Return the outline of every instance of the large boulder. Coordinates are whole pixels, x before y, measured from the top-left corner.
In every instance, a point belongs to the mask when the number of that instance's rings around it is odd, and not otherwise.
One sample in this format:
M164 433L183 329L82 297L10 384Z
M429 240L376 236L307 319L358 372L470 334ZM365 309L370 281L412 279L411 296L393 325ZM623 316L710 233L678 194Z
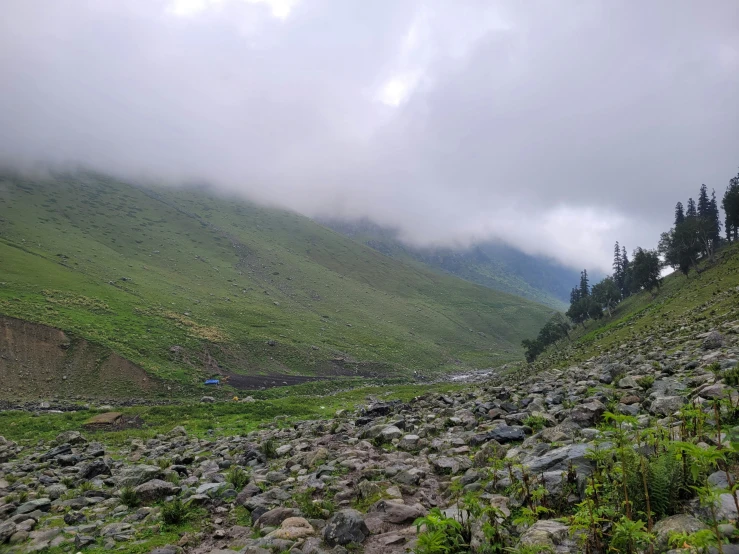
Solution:
M136 487L135 490L140 500L145 503L151 503L159 501L169 496L177 494L180 489L172 483L158 479L152 479Z
M0 545L9 540L9 539L16 531L16 525L12 520L7 520L7 521L0 523Z
M15 457L17 452L17 445L16 443L6 439L2 436L0 436L0 463L4 463L9 461Z
M424 516L426 511L421 504L409 505L403 504L396 502L381 500L373 507L372 512L377 513L382 521L396 524L411 523L420 517Z
M650 412L655 415L669 416L680 410L685 402L684 398L680 396L663 396L655 399L650 406Z
M370 533L370 532L361 514L357 510L351 509L346 509L338 512L330 519L323 532L323 536L326 543L332 547L338 545L345 545L350 543L361 544Z
M81 465L79 470L78 477L83 480L89 480L99 476L107 476L111 475L111 469L104 459L100 458L87 462Z
M520 542L522 546L548 548L559 553L575 553L580 551L576 542L570 537L569 526L557 521L551 520L539 520L526 530L521 536Z
M656 537L656 546L658 551L662 551L669 547L669 539L673 534L686 533L693 533L708 527L695 517L687 514L679 514L662 519L655 525L653 530Z
M578 443L557 448L549 451L540 456L531 457L523 460L523 465L534 474L539 474L546 471L567 471L571 463L579 473L589 473L592 468L592 462L586 458L586 451L593 446L589 443Z
M512 426L504 425L498 427L487 433L486 440L494 440L501 444L517 441L521 441L525 439L525 432L523 426Z
M724 344L724 337L717 331L713 330L707 334L703 340L702 347L707 350L721 348Z
M311 524L305 519L301 517L289 517L283 521L279 529L277 529L266 536L267 539L278 539L294 541L308 537L316 533Z
M592 399L573 408L568 417L573 421L582 426L592 426L599 422L603 414L606 410L606 407L603 403L596 399Z
M157 466L142 464L125 466L116 476L116 481L119 487L135 487L148 481L157 478L161 475L162 470Z

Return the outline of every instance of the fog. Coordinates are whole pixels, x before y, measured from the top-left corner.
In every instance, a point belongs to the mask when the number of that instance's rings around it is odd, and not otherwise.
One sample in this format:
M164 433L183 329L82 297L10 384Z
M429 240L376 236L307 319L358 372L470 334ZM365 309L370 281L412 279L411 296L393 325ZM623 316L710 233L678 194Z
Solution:
M137 0L92 2L77 0L5 0L0 25L0 162L22 168L85 166L125 177L171 184L204 180L226 193L320 217L366 218L399 229L402 239L414 245L466 246L480 240L500 239L531 254L547 254L568 265L608 270L615 240L629 247L655 247L660 232L670 227L674 204L696 194L702 182L721 196L739 163L739 4L735 0L542 2L331 0Z

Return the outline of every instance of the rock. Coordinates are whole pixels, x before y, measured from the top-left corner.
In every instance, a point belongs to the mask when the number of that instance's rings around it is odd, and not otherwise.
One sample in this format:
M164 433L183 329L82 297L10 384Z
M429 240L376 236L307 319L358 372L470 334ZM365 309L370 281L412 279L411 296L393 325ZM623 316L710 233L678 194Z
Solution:
M295 540L302 539L315 534L315 531L312 525L305 519L301 517L289 517L283 521L280 528L268 534L266 538L271 539L279 539L295 541Z
M685 402L685 398L678 396L665 396L654 399L650 407L650 413L657 415L668 416L673 414L677 411L679 411Z
M724 337L717 331L713 330L705 337L702 343L703 349L708 350L720 348L724 345Z
M290 508L280 507L268 511L260 516L254 523L255 527L259 528L262 527L275 527L281 524L285 520L294 515L294 510Z
M34 531L29 534L30 542L25 548L25 552L29 553L34 552L39 552L58 545L64 542L64 537L59 535L61 535L62 529L58 528L53 528L53 529Z
M575 542L570 539L569 534L569 526L557 521L551 520L538 520L521 535L520 543L522 546L539 547L549 547L553 552L556 546L556 552L580 552Z
M521 441L525 439L525 434L523 426L511 426L503 425L487 433L487 440L495 440L500 444L504 444L515 441Z
M443 456L433 460L432 464L436 473L443 475L451 474L452 475L459 473L461 471L465 471L470 468L472 464L468 457L449 457Z
M538 474L547 471L566 471L571 463L577 469L578 473L589 473L592 468L592 462L586 458L586 451L593 446L589 443L580 443L565 446L551 450L542 455L524 459L523 465L533 473Z
M361 544L370 533L368 528L361 515L358 511L351 509L346 509L338 512L330 519L323 532L323 536L326 543L332 547L338 545L344 546L350 543Z
M180 547L172 545L164 545L166 546L159 547L151 551L150 554L179 554L182 550Z
M70 454L72 453L72 449L70 444L66 443L57 446L44 454L38 459L43 462L52 460L60 456Z
M40 499L32 500L25 503L20 506L16 509L16 514L27 514L35 511L48 512L51 507L51 500L48 498L42 498Z
M16 524L12 521L9 520L4 522L0 523L0 545L9 540L12 535L16 532Z
M420 517L424 516L426 512L422 505L417 504L412 506L384 500L381 500L370 510L374 513L378 513L383 521L396 524L411 523Z
M148 481L157 478L161 475L162 470L157 466L142 464L125 466L115 477L117 483L120 488L127 487L135 487Z
M669 539L672 534L685 533L693 533L700 530L709 528L695 517L685 514L679 514L662 519L656 523L653 529L656 537L656 545L659 550L669 547Z
M54 439L57 444L69 443L71 445L76 445L83 444L87 443L87 439L84 438L79 431L74 431L70 430L61 433Z
M398 448L404 450L413 450L417 449L420 439L418 435L409 434L402 437L398 444Z
M104 459L99 458L80 466L78 477L83 480L89 480L101 476L106 476L111 475L111 469L105 461Z
M403 436L403 432L395 425L391 425L386 427L381 431L380 435L385 442L389 442L402 436Z
M203 396L200 400L201 403L213 403L215 402L215 398L211 396Z
M572 409L569 416L571 420L582 426L592 426L599 422L600 418L606 410L606 406L595 398L585 403L579 405Z
M131 524L123 522L118 522L114 523L111 523L103 527L100 531L100 535L103 537L111 537L117 540L126 540L132 536L134 532L134 530Z
M140 500L144 503L151 503L159 501L169 496L177 494L180 489L172 483L158 479L152 479L136 487L135 490Z

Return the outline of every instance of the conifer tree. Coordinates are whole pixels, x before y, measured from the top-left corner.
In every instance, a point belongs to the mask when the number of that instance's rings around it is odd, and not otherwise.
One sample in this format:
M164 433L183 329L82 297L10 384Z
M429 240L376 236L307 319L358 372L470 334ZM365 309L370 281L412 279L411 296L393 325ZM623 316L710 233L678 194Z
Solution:
M629 258L628 258L625 246L622 249L621 261L622 265L622 278L619 286L622 292L622 295L625 299L630 293L630 275L631 271Z
M705 184L702 184L700 189L698 201L697 206L697 215L701 218L706 219L709 215L709 200L707 192L707 188Z
M727 240L733 240L735 241L739 239L739 174L731 179L723 197L722 204L725 214L725 225Z
M618 241L616 241L614 248L613 271L613 279L617 284L620 280L622 271L621 250L620 246Z
M711 198L709 202L708 214L707 216L709 223L710 237L713 244L714 248L718 246L721 240L721 229L720 216L716 198L715 188L712 191Z
M585 268L581 273L580 284L580 297L582 298L589 297L590 293L589 283L587 271Z
M691 198L689 198L687 205L685 216L686 218L697 217L697 210L695 201Z
M675 223L674 221L675 226L679 225L681 223L685 220L685 217L684 210L682 202L678 201L675 208Z

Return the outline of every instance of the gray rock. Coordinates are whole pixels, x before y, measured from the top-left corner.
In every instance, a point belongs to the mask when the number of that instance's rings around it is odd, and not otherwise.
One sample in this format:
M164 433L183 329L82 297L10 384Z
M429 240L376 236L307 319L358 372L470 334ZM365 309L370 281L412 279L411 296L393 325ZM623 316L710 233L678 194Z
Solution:
M25 503L19 506L16 510L15 514L27 514L35 511L48 512L51 507L51 500L48 498L42 498L40 499L32 500Z
M9 520L4 522L0 523L0 545L9 540L12 535L16 532L16 526L15 522Z
M685 514L679 514L662 519L656 523L653 530L656 536L656 545L659 551L669 546L669 539L671 535L681 533L693 533L708 527L695 517Z
M501 444L503 444L515 441L521 441L525 439L525 434L523 426L510 426L504 425L490 431L487 435L487 440L494 440Z
M557 521L551 520L539 520L526 530L521 536L520 543L524 546L532 546L547 547L558 552L579 552L577 544L569 538L569 526Z
M170 496L177 494L180 489L172 483L158 479L153 479L136 487L135 490L140 500L145 503L149 503L156 502Z
M685 402L685 398L678 396L663 396L655 399L650 406L650 411L652 414L659 415L668 416L673 414L681 409Z
M83 444L87 443L87 439L84 438L79 431L70 430L61 433L56 437L55 442L58 444L68 443L71 445L76 445Z
M397 447L404 450L415 450L418 446L420 439L418 435L409 434L402 437Z
M323 532L324 541L330 546L345 545L350 543L361 544L370 533L370 532L362 516L358 511L351 509L346 509L338 512L330 519Z
M407 523L411 523L416 519L425 515L426 512L422 505L417 504L411 506L390 501L382 500L374 505L371 512L379 514L380 519L386 522L397 524Z
M592 445L589 443L580 443L565 446L552 450L540 456L524 459L523 465L532 472L537 474L547 471L566 471L571 463L577 469L578 473L589 473L592 468L592 462L585 457L587 451Z
M215 398L211 396L203 396L200 400L201 403L213 403L215 402Z
M142 464L125 466L115 477L117 483L121 488L126 487L135 487L152 479L158 478L163 471L157 466Z
M707 350L721 348L724 344L724 337L718 331L712 330L704 339L702 345L703 349Z

